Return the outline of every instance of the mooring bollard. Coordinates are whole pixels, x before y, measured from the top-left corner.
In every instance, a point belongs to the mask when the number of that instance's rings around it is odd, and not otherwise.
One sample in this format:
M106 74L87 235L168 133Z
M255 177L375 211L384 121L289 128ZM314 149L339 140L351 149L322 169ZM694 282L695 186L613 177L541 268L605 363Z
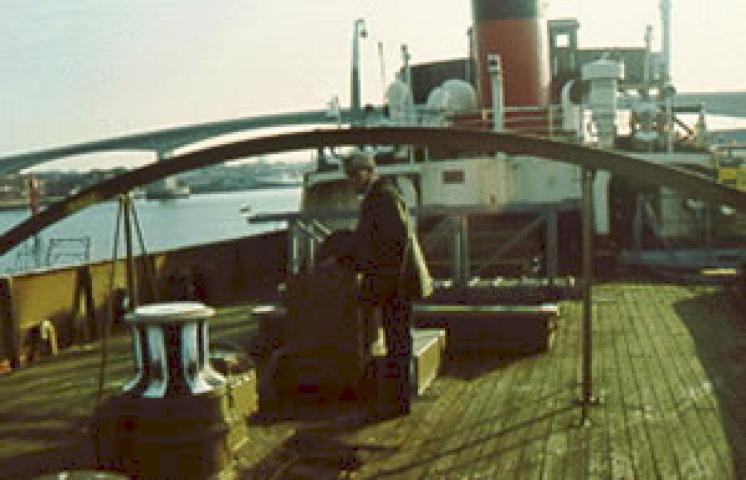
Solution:
M209 361L208 319L214 316L215 310L196 302L175 302L140 306L125 316L125 321L131 325L135 360L137 369L135 378L123 388L131 395L147 398L161 398L174 396L197 395L212 391L227 384L225 378L213 369Z
M100 466L121 470L137 478L206 478L218 475L225 477L230 470L234 453L246 439L245 412L238 412L231 397L228 381L209 364L209 319L215 315L214 309L197 302L174 302L140 306L126 316L125 320L131 327L136 370L133 379L124 386L121 394L110 399L99 413L98 441Z

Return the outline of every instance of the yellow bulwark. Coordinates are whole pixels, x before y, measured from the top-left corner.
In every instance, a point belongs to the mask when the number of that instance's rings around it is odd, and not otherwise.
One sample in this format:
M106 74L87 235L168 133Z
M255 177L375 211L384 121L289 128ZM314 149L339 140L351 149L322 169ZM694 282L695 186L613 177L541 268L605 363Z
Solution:
M718 181L724 184L742 191L746 191L746 165L742 165L740 166L736 166L720 167L718 170Z

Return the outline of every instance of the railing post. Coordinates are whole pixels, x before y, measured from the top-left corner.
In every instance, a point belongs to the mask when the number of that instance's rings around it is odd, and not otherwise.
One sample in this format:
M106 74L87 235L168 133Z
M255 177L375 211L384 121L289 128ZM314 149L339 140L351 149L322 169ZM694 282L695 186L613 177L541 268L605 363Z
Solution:
M298 223L298 219L288 219L287 242L288 242L287 255L287 275L294 275L298 273L299 269L298 263L299 257Z
M638 251L642 250L643 244L643 234L644 212L644 197L642 193L638 193L635 198L635 213L633 221L633 239L634 249Z
M504 120L505 112L503 90L503 76L501 62L501 58L499 54L490 53L488 56L488 69L490 74L491 82L492 107L493 125L493 132L500 132L505 130L505 124Z
M305 267L306 271L310 271L313 267L315 258L315 254L316 240L313 234L314 232L314 226L312 222L306 225L308 233L305 237Z
M4 342L0 346L0 358L5 357L9 360L10 368L15 369L21 367L21 354L20 321L14 304L13 291L13 278L9 276L4 276L0 278L0 329L0 339Z
M712 246L713 238L713 203L708 201L704 205L704 217L705 222L704 229L704 238L705 246L709 248Z
M466 286L470 275L468 240L468 218L463 214L452 216L452 233L453 237L452 252L453 264L452 269L452 273L454 284L459 287Z
M582 331L582 392L580 401L582 408L582 416L581 423L586 425L589 421L588 414L588 407L596 402L592 392L592 307L593 257L593 184L595 172L588 169L583 169L582 174L583 183L582 188L582 277L583 316Z
M470 278L470 257L469 246L468 223L468 216L464 214L459 216L459 224L461 243L460 248L461 262L461 272L462 276L461 279L462 285L467 285Z
M546 214L546 240L545 244L546 252L546 274L549 279L550 284L554 284L556 278L558 274L558 220L557 208L552 207Z
M123 216L125 240L127 273L127 287L129 299L128 310L134 310L139 304L139 300L136 269L133 250L132 227L132 198L127 194L120 195L120 207L123 212Z

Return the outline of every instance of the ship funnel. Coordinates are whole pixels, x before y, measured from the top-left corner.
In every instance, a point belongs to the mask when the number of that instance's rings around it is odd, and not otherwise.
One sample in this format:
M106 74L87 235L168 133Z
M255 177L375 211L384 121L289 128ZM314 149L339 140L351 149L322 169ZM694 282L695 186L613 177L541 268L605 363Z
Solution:
M482 108L492 106L491 80L488 59L491 54L497 54L501 57L504 83L504 100L506 106L522 106L546 104L548 99L548 60L546 52L545 31L538 0L472 0L474 56L478 75L478 87Z

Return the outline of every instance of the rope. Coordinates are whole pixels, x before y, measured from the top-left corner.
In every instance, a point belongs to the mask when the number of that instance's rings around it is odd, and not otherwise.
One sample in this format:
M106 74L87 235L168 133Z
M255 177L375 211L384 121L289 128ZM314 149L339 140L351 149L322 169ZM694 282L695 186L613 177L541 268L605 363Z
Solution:
M137 212L135 208L134 203L130 203L131 212L141 250L141 254L145 264L146 276L147 276L150 289L151 297L154 301L158 301L158 295L155 286L155 274L153 269L153 265L149 261L143 233Z

